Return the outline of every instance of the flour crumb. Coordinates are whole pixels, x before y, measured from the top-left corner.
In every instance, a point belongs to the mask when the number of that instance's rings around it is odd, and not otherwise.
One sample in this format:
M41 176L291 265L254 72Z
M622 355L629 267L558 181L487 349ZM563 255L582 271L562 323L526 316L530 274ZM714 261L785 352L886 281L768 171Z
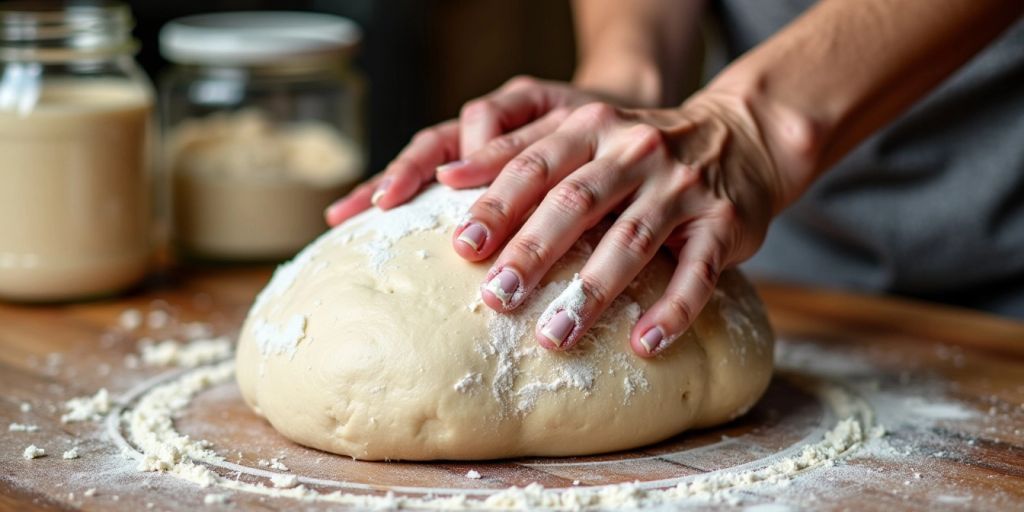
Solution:
M112 404L108 391L103 387L93 396L78 397L67 401L64 405L68 412L61 416L61 423L67 423L89 421L99 421L103 415L110 411Z
M205 505L218 505L227 504L229 496L228 494L208 494L204 496L203 501Z
M298 478L294 475L277 475L270 478L274 488L290 488L295 487L298 483Z
M426 260L429 256L429 255L428 251L424 250L417 250L415 253L417 257L421 260Z
M170 314L164 310L158 309L157 310L153 310L148 313L146 319L146 325L151 329L161 329L167 326L170 321Z
M283 471L290 471L290 469L277 458L272 458L269 462L268 466L272 469Z
M64 451L62 455L62 459L67 460L78 459L80 456L78 452L77 447L72 447L70 450Z
M474 470L470 470L466 473L465 477L471 479L480 479L483 477L482 476L478 471Z
M118 324L123 330L131 332L140 328L143 323L143 315L138 309L130 308L121 312L118 318Z
M33 424L29 424L11 423L8 428L8 432L25 432L29 433L38 431L39 427Z
M85 491L84 491L83 495L86 497L92 497L96 495L97 493L97 489L95 488L90 488Z
M573 480L572 483L573 486L579 486L580 484L580 480Z
M190 368L222 360L230 356L232 352L232 343L226 336L210 339L197 339L183 344L171 339L166 340L156 344L150 343L144 343L141 347L141 360L147 366L174 366Z
M31 411L32 410L32 406L30 403L26 402L22 402L20 405L20 411L23 413L27 413Z
M26 447L22 454L22 457L27 460L30 460L45 456L46 454L45 449L38 447L33 444Z

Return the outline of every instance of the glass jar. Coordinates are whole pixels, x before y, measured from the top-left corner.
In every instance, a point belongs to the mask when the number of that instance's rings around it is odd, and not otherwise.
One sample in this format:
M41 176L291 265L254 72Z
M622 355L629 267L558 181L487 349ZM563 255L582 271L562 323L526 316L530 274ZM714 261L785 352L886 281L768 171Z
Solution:
M153 94L151 85L132 57L138 45L130 36L133 21L128 7L115 3L67 4L36 1L0 4L0 250L0 298L27 301L58 301L102 296L136 285L146 273L151 254L151 168L148 153Z
M325 230L322 210L363 178L365 156L361 112L364 94L361 77L349 68L349 58L361 35L354 22L330 15L298 12L238 12L191 16L170 22L160 33L161 53L176 65L161 79L161 103L166 167L173 178L176 244L186 255L215 260L277 260L289 257Z

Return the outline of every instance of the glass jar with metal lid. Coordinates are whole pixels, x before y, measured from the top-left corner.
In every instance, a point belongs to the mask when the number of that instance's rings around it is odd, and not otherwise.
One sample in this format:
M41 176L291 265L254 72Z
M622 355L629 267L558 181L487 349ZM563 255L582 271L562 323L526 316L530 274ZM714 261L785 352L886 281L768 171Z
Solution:
M361 78L349 67L349 59L361 35L353 21L329 15L301 12L239 12L191 16L170 22L160 33L161 53L177 65L161 80L161 103L164 133L165 162L173 178L176 243L188 255L220 260L274 260L290 256L325 230L322 210L363 176L365 161L360 110L364 98Z
M0 234L0 298L28 301L72 300L114 293L136 284L146 273L151 258L151 168L148 153L153 94L151 85L132 58L138 44L129 35L134 22L127 6L106 2L82 4L35 1L0 4Z

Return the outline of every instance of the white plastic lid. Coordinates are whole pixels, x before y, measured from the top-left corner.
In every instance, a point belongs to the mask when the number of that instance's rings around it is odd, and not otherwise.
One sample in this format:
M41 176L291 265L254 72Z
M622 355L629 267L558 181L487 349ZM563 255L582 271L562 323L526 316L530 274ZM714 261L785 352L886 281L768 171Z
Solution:
M352 48L361 39L361 30L352 20L332 15L289 11L251 11L247 12L230 12L183 17L167 23L160 31L160 50L165 58L178 63L201 64L255 64L270 63L287 58L337 53Z

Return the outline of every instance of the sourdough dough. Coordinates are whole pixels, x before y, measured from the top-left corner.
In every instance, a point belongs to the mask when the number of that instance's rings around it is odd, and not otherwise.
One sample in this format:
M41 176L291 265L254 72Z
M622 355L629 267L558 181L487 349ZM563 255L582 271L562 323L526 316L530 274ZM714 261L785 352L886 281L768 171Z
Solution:
M670 256L659 255L602 317L579 346L568 353L546 351L534 341L534 324L547 305L567 287L590 253L596 234L585 237L546 277L536 292L514 314L496 314L479 301L479 289L489 265L467 263L450 249L450 234L480 191L453 191L436 185L405 206L384 212L374 209L325 234L279 270L258 297L243 326L237 357L237 377L245 401L286 437L305 445L366 460L486 459L529 455L546 456L583 455L632 448L664 439L687 429L723 423L747 411L764 392L772 372L773 336L756 293L737 271L723 273L717 292L691 329L662 355L649 361L636 357L628 347L628 333L641 312L660 296L674 268Z

